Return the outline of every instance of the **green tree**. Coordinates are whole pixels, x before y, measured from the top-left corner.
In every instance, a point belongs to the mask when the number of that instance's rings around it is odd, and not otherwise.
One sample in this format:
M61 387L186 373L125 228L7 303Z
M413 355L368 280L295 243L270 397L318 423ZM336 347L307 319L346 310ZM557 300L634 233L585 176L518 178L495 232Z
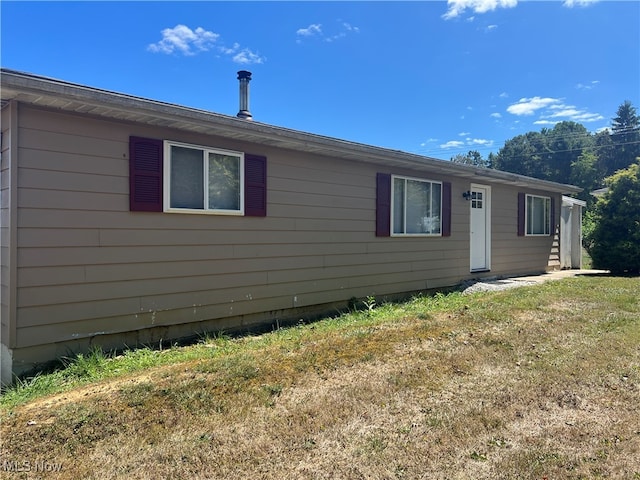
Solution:
M614 148L614 152L612 157L606 167L605 175L610 175L616 171L625 168L634 162L637 157L640 156L640 120L635 107L627 100L619 106L616 116L612 120L611 137Z
M570 183L572 165L577 164L580 156L594 145L593 138L584 126L575 122L566 121L557 123L552 129L543 128L540 132L529 132L507 141L492 162L493 166L498 169L542 179L564 183Z
M476 150L470 150L466 155L458 154L451 158L451 162L456 163L481 167L488 167L488 162L482 158L482 155Z
M586 245L593 261L593 267L607 269L617 274L626 272L631 273L640 273L640 158L635 163L607 178L605 182L609 189L607 193L597 201L593 216L594 226L593 230L586 239Z
M519 135L505 142L505 144L494 158L493 167L500 170L547 180L550 174L547 159L549 152L545 141L546 129L541 132L529 132L525 134Z
M488 169L489 168L495 168L495 166L497 155L492 152L490 152L488 156L486 161Z
M598 156L591 151L586 151L570 164L570 172L569 183L580 187L584 190L578 194L578 198L587 202L587 208L588 210L595 201L595 198L589 193L600 187L601 181L601 176L598 170Z
M614 144L609 129L604 129L604 130L597 132L594 137L594 149L598 157L597 168L599 180L598 188L603 186L604 178L612 174L616 170L612 170L609 166L614 164L614 160L616 153Z
M593 145L593 139L587 129L582 125L578 123L570 121L564 121L555 125L552 130L547 131L545 140L549 151L548 160L549 180L565 183L570 183L572 166L578 164L578 159L585 151Z

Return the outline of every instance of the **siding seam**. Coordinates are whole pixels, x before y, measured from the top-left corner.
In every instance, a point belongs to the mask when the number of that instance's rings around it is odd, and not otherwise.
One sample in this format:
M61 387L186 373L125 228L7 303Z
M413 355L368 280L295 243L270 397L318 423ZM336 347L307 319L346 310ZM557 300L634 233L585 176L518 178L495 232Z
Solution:
M9 348L16 348L17 334L17 252L18 231L17 226L18 186L18 165L19 161L18 126L19 105L17 101L13 100L10 104L11 112L10 126L11 130L11 146L9 162L10 162L10 175L9 238L9 305L8 309L9 315Z

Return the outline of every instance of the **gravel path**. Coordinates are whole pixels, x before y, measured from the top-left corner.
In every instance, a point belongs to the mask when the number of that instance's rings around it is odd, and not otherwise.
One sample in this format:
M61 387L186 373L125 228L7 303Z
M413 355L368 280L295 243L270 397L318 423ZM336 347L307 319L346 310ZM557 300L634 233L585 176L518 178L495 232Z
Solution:
M505 290L520 287L533 285L552 280L557 280L582 275L605 275L609 272L602 270L585 270L574 269L572 270L558 270L531 276L508 278L489 277L478 280L470 280L462 284L463 294L470 294L480 292Z
M479 292L494 291L505 290L520 287L534 285L540 282L509 279L484 279L481 281L471 281L463 283L463 294L471 294Z

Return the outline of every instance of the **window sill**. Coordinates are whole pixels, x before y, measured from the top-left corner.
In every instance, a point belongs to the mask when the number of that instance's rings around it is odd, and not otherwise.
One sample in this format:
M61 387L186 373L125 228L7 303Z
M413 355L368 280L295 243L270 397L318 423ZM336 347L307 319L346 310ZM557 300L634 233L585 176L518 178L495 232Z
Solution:
M389 236L396 238L410 238L414 237L423 238L427 237L428 238L438 238L443 236L439 233L435 234L424 234L420 233L412 234L403 234L393 233Z
M171 208L169 209L165 209L164 213L190 214L201 215L210 215L233 216L244 216L244 211L236 211L214 210L188 209Z

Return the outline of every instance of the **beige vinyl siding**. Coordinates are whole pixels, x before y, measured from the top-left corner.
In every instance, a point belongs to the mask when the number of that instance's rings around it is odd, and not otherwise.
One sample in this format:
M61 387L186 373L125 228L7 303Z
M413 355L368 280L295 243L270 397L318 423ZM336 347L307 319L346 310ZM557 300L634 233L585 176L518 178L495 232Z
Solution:
M16 170L15 165L17 158L17 142L18 130L17 126L18 104L14 102L9 102L2 107L0 122L2 133L2 142L0 166L0 314L0 336L2 344L11 349L15 342L15 304L16 286L15 282L16 274L16 213L17 207Z
M557 236L517 236L517 198L518 192L541 195L550 195L544 192L513 187L502 186L493 189L492 208L492 272L499 274L513 274L542 272L555 267L554 257L558 255L557 244ZM560 196L556 195L555 200L556 213L555 218L557 224L559 217Z
M286 151L269 151L259 147L167 130L153 130L25 107L20 119L21 157L19 191L18 308L19 314L18 345L26 347L53 341L60 342L100 334L269 312L341 301L372 294L381 295L441 286L464 276L468 267L463 254L469 242L451 239L376 239L375 234L375 167ZM128 135L140 135L268 155L268 218L259 218L128 212ZM443 257L453 247L459 251Z
M451 285L469 277L469 205L460 194L469 189L469 180L444 178L427 171L378 168L373 165L241 143L203 135L102 120L24 106L20 116L20 165L17 198L19 207L17 238L17 346L28 352L50 342L70 343L84 339L131 338L126 332L163 328L161 335L196 333L203 328L226 328L273 320L293 309L347 302L352 297L390 295ZM129 212L128 143L130 134L263 155L268 157L268 209L266 218L166 213ZM383 238L375 236L376 180L377 171L452 183L452 237L414 238ZM493 273L537 270L543 242L534 238L523 262L523 248L516 236L516 190L493 185Z

